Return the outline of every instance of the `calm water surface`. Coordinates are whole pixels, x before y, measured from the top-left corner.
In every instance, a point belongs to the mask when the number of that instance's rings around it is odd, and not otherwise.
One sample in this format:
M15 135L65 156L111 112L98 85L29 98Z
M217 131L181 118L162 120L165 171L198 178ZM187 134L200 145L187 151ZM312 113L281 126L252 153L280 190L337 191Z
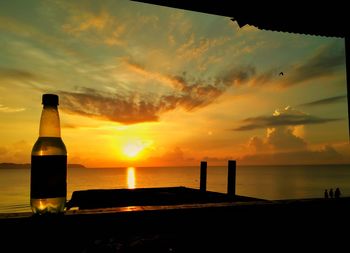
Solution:
M272 200L281 199L310 198L319 197L323 197L324 189L340 187L343 196L350 196L350 165L314 165L310 166L242 166L237 168L237 177L236 194ZM182 186L195 188L199 188L199 166L197 167L153 167L141 168L136 167L122 168L69 168L67 177L68 189L67 199L71 199L72 191L90 189L125 188L159 187ZM29 203L30 173L30 169L0 169L0 213L9 212L19 212L30 211ZM209 191L226 192L227 186L227 167L208 167L207 188Z

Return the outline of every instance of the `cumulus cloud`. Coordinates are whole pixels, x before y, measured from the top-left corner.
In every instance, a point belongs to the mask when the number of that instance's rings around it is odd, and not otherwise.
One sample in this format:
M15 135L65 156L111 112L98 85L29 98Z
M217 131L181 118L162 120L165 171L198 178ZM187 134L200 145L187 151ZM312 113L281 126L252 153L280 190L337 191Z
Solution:
M248 148L254 152L260 152L265 150L265 148L266 144L265 144L264 140L257 136L254 136L250 138L248 142Z
M319 124L331 122L341 120L340 118L322 118L310 115L292 108L293 107L287 107L282 110L276 110L272 116L262 116L247 118L242 121L242 125L232 130L240 131L244 131L262 128L268 128L282 126L292 126L312 124Z
M239 158L240 162L247 164L306 164L329 163L340 163L345 161L344 155L339 152L331 145L326 145L319 149L311 149L304 137L303 130L304 120L300 121L293 121L287 121L282 124L266 125L266 134L264 137L254 136L250 138L247 144L248 153L242 157ZM290 107L287 107L282 110L274 110L273 117L277 118L282 117L287 115L291 116L306 115L305 113L294 109ZM296 122L300 122L297 125Z
M253 154L247 155L241 158L240 157L240 162L244 164L255 164L259 165L264 164L311 164L334 163L341 163L346 161L343 155L336 151L331 145L327 145L322 148L317 150L308 150L310 149L305 150L286 152L263 153L257 154Z
M263 139L257 136L254 136L249 139L247 146L250 151L254 153L263 153L267 152L299 150L304 150L307 148L307 144L303 137L299 136L297 132L298 128L299 127L287 125L285 126L278 126L267 128L266 135Z
M267 139L267 144L271 145L274 149L279 150L288 150L288 149L292 150L305 149L307 144L306 143L301 137L296 136L293 132L293 128L285 127L277 127L279 128L274 128L268 132Z
M332 104L342 102L346 102L347 100L347 95L341 95L339 96L335 96L322 99L313 101L306 103L298 105L300 106L311 107L315 106L319 106Z

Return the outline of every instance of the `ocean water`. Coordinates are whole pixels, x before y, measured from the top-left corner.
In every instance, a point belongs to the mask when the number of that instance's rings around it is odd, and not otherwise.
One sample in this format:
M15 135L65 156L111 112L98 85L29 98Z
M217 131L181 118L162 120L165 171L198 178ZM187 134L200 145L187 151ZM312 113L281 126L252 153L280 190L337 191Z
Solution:
M350 165L320 165L296 166L238 166L236 178L236 194L241 195L271 200L284 199L312 198L323 197L324 190L339 187L343 196L350 196ZM73 191L91 189L128 188L160 187L183 186L195 188L199 188L199 166L195 167L139 167L117 168L69 168L67 176L67 200L71 198ZM0 213L19 212L25 212L30 211L29 201L30 179L30 169L0 169ZM207 190L226 193L227 189L227 167L212 167L208 166L207 173Z

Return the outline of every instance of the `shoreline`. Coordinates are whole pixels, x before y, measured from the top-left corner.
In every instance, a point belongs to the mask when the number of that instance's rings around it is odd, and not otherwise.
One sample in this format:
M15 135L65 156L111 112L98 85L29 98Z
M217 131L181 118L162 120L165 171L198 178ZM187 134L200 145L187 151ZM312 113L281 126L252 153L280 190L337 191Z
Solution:
M175 168L198 167L197 163L193 165L165 166L105 166L99 167L87 166L80 164L69 163L66 167L72 169L76 168L91 169L124 169L129 167L144 168ZM311 167L316 166L314 167L321 166L350 166L350 163L331 163L327 164L240 164L236 167L293 167L304 166ZM0 165L0 169L30 169L31 163L20 163L2 162ZM211 164L207 167L227 167L227 164L216 165L218 164Z

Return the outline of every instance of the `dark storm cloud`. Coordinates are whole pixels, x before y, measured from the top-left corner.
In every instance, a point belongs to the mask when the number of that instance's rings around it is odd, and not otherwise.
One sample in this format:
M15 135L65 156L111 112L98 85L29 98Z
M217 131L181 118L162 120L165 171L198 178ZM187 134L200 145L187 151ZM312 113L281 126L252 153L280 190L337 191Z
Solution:
M102 93L92 89L85 89L81 92L60 92L62 110L72 113L90 117L97 118L128 124L151 121L155 121L159 118L157 115L162 105L155 106L154 104L143 101L138 102L136 98L131 96L129 97L123 97L115 94L112 96Z
M327 105L336 103L346 101L347 95L343 95L339 96L336 96L322 99L306 103L298 105L301 106L309 107L316 106Z
M343 68L345 70L345 53L344 48L335 47L335 44L330 44L320 48L312 55L301 63L295 64L290 67L285 66L281 66L277 68L272 68L260 73L256 70L256 66L249 66L234 68L229 71L221 77L223 83L231 85L231 81L235 80L243 82L246 81L252 81L253 86L261 86L266 84L278 82L280 84L286 87L299 84L305 81L313 80L317 78L330 76Z
M256 74L256 70L254 66L248 65L246 66L242 66L234 67L230 69L226 72L221 75L218 79L221 82L226 86L231 86L236 84L240 84L248 81L253 78Z
M243 124L237 128L232 129L238 131L243 131L256 129L281 126L291 126L311 124L319 124L336 121L342 120L338 118L321 118L304 114L301 115L290 115L268 116L264 116L254 117L248 118L243 120Z
M313 55L302 63L294 66L287 74L286 72L283 84L287 86L293 85L316 78L324 77L333 74L340 69L345 67L345 53L344 48L336 48L333 43L326 46L320 49Z
M158 121L160 113L166 112L174 109L178 107L182 107L189 111L205 106L212 102L215 98L221 94L219 90L212 86L208 86L202 87L198 85L193 85L184 89L180 92L174 94L157 97L148 96L148 97L136 94L130 94L126 96L122 96L115 94L107 94L91 89L82 89L78 92L68 92L64 91L60 92L62 109L68 112L85 116L98 118L118 122L125 124L133 124L143 122L147 122Z
M38 77L35 74L24 70L19 69L7 68L1 68L0 66L0 79L17 79L24 80L31 79L35 79Z
M152 73L146 73L143 67L139 65L132 64L132 66L145 75L151 76L156 79L165 81L173 85L173 91L168 94L159 95L143 94L132 92L124 96L102 92L91 88L79 88L78 91L71 92L67 91L61 91L60 94L62 101L62 109L68 112L85 116L98 118L118 122L125 124L133 124L143 122L147 122L158 121L161 113L173 110L178 107L183 108L188 111L192 111L207 106L217 99L226 89L232 85L239 84L244 82L251 78L255 71L252 67L243 67L231 69L222 76L214 80L198 79L191 79L184 74L176 76L165 75Z

